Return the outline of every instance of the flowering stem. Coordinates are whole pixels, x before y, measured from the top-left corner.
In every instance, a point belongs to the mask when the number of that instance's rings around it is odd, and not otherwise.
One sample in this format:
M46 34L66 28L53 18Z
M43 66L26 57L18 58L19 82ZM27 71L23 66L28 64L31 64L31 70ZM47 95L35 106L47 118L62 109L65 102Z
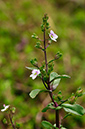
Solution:
M9 117L11 124L13 128L14 129L16 129L14 124L13 123L11 115L9 113Z
M45 60L46 68L46 72L48 72L48 67L47 58L46 49L46 45L45 32L45 27L44 29L44 50ZM56 127L60 128L59 127L59 111L58 110L54 111L56 112ZM53 103L54 103L54 106L57 107L59 105L54 101L52 92L49 92L49 94ZM48 83L47 83L49 91L50 89L50 80L48 78ZM46 88L47 89L46 85L45 85L43 80L42 78L43 84L44 84ZM50 62L49 61L49 63L50 63Z
M45 33L45 27L44 30L44 51L45 59L46 69L46 73L48 70L47 59L46 50L46 46Z

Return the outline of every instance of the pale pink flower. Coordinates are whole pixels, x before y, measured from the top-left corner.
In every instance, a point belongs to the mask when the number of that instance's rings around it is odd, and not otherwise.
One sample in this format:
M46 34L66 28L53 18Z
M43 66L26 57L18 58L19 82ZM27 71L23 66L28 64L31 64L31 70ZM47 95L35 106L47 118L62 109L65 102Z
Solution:
M10 106L11 105L7 105L7 107L4 103L3 105L4 109L1 109L1 112L3 112L7 111Z
M33 73L29 76L32 77L33 81L40 73L40 70L36 69L33 69L32 72Z
M51 29L49 36L51 39L52 40L56 42L56 40L58 37Z

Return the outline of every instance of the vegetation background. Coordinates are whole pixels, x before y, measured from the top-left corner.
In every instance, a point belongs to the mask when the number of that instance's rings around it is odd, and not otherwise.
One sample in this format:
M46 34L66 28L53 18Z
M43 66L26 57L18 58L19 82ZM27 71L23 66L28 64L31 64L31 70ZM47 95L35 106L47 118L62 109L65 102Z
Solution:
M33 89L38 88L44 88L39 78L33 81L29 76L32 73L24 67L27 66L31 66L30 59L34 58L36 57L39 61L39 62L43 61L44 57L42 52L38 50L34 47L36 43L34 39L31 38L31 36L34 32L42 38L43 38L42 33L40 27L42 20L43 14L47 13L49 17L49 22L51 27L49 30L51 29L59 36L57 44L54 41L48 49L48 60L54 58L55 54L59 51L63 53L62 58L55 62L54 72L55 71L60 74L67 74L71 76L71 79L63 79L58 87L55 92L56 95L59 90L61 90L66 99L66 97L70 96L72 92L75 92L77 88L81 86L81 87L85 92L85 0L0 0L0 109L2 109L4 103L8 105L9 104L12 106L16 107L16 112L14 116L14 121L20 123L20 129L44 129L40 124L42 119L48 120L52 123L54 123L55 116L52 110L47 111L47 113L42 114L41 110L46 106L50 100L49 96L45 93L39 94L36 98L32 100L29 96L29 92ZM63 125L68 129L85 129L85 115L82 117L73 115L72 117L69 117L64 120ZM7 118L6 114L0 112L0 129L11 129L11 126L5 125L2 123L4 117ZM85 108L85 96L78 98L77 102ZM62 109L61 112L60 117L64 117L65 113Z

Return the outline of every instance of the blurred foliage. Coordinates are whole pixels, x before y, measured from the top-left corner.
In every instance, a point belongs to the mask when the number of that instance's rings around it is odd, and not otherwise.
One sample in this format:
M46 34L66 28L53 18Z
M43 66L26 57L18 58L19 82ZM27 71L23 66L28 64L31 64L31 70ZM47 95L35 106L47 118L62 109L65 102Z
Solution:
M48 60L53 58L58 51L63 52L63 57L55 62L55 68L54 70L60 74L67 74L71 76L70 80L62 80L60 84L55 92L56 95L61 88L62 94L66 97L77 89L80 85L85 92L85 38L85 0L46 0L48 1L42 0L13 0L0 0L0 110L3 104L9 104L16 108L16 112L15 114L14 121L19 123L20 129L44 129L41 126L41 119L48 120L52 123L54 123L54 118L53 111L49 111L43 114L41 112L42 108L46 106L50 100L46 93L41 93L38 97L33 100L28 95L31 90L37 88L42 89L43 85L39 79L33 80L29 78L31 71L27 70L24 66L31 66L30 59L37 57L40 63L44 58L42 52L38 50L34 47L36 43L31 37L34 32L42 38L42 33L40 27L44 13L47 13L49 17L49 22L52 30L59 36L57 43L52 43L48 50ZM81 117L77 116L72 116L74 117L69 117L63 122L64 126L68 129L85 129L85 116ZM11 129L11 127L6 124L4 126L3 121L4 117L7 118L6 114L2 114L0 111L0 129ZM85 96L79 98L78 103L85 107ZM64 113L61 109L61 117L64 117Z

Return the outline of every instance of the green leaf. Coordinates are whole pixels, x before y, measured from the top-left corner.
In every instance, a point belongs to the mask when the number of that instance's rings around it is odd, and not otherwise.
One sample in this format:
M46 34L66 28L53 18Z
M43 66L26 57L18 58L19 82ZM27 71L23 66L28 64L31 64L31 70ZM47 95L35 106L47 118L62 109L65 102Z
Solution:
M56 78L59 76L56 72L52 72L50 75L50 80L51 82L54 78L54 80L52 83L53 87L53 90L56 89L56 88L59 84L61 79L59 78L60 79L55 79Z
M45 112L49 109L57 109L53 106L53 102L51 103L50 103L41 111L44 112Z
M42 111L42 112L46 112L49 108L47 105Z
M85 114L85 109L81 106L77 104L72 104L74 105L68 104L63 104L61 105L65 111L71 113L82 116L83 115Z
M52 72L50 75L50 81L54 79L54 78L58 76L59 75L55 72Z
M46 121L42 121L42 125L47 129L52 129L53 126L50 122Z
M45 89L41 90L42 89L34 89L36 90L32 90L29 95L30 95L31 98L35 98L40 92L50 92L50 91Z
M73 114L69 113L65 115L63 119L67 118L67 117L72 115Z
M72 78L68 75L58 75L58 78Z
M35 98L39 93L41 90L39 89L34 89L36 90L32 90L29 95L30 95L31 98Z
M59 110L63 107L59 106L55 109L58 110Z
M36 68L30 67L25 67L30 70L32 70Z

